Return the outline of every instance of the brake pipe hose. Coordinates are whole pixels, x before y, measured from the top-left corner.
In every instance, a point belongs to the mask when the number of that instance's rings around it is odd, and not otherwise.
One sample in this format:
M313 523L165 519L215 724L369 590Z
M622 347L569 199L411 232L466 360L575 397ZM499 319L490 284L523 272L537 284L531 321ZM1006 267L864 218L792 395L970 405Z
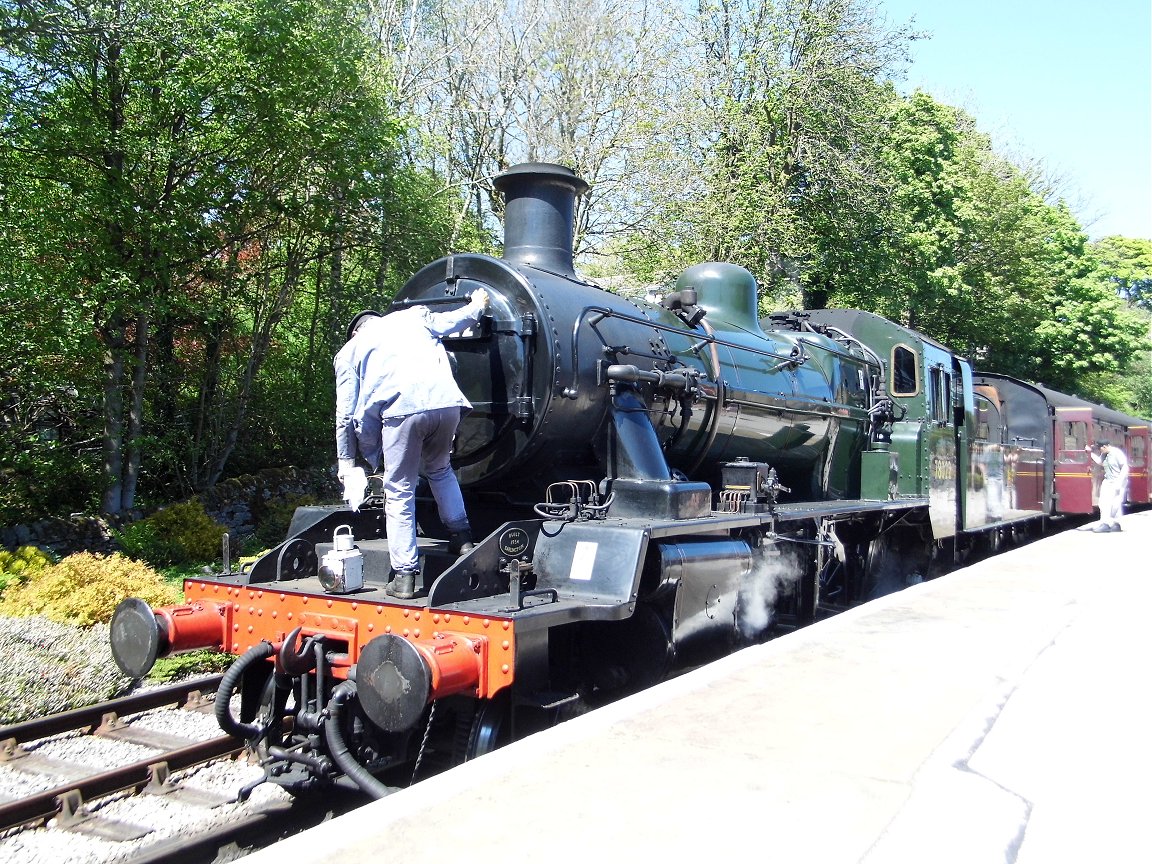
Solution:
M336 687L326 710L327 716L324 725L325 735L331 757L346 776L350 777L363 792L375 799L379 799L398 791L398 787L391 787L381 782L356 760L344 739L341 729L344 704L350 700L356 698L356 685L351 681L345 681Z
M216 720L225 733L252 743L257 741L267 732L267 727L259 724L239 722L231 713L230 701L246 672L255 664L261 662L274 653L275 647L267 641L261 641L246 652L227 670L222 679L218 689L214 707Z

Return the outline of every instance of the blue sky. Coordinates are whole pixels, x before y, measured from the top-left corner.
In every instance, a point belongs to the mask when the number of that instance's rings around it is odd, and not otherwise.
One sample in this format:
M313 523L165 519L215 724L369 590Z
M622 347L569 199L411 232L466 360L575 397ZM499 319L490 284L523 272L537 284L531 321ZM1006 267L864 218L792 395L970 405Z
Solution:
M937 100L966 110L1005 156L1042 161L1050 172L1064 181L1060 191L1092 239L1115 234L1152 239L1152 2L1141 0L877 0L892 25L915 18L916 28L932 37L912 44L912 63L901 89L924 88Z

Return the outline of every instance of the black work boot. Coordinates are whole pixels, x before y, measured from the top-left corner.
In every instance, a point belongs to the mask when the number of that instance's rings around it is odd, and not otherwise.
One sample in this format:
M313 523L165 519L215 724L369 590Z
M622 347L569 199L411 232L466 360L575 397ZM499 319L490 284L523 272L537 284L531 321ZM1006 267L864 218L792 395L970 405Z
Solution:
M389 582L385 588L386 593L399 599L412 599L415 595L415 580L417 575L417 571L409 570L400 570L394 572L394 578Z
M470 529L465 529L458 531L454 531L450 533L448 549L451 554L459 556L472 551L475 547L471 534Z

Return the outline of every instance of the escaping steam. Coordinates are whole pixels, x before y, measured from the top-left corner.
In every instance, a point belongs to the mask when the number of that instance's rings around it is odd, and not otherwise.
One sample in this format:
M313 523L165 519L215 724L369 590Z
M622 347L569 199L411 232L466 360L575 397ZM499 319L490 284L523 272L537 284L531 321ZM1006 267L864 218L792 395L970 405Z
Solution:
M751 571L743 578L738 595L736 618L741 634L747 639L752 640L763 634L772 622L777 600L782 590L788 589L796 583L804 570L794 554L783 551L777 546L766 546L753 550Z

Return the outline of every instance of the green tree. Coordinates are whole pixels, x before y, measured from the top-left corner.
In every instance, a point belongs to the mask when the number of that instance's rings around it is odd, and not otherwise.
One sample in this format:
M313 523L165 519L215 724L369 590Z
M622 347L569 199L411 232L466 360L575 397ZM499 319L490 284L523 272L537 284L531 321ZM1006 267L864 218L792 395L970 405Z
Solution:
M1037 316L1051 262L1035 260L1044 251L1034 242L1044 234L1039 228L1048 213L1042 199L1032 191L1027 177L993 153L989 139L978 133L971 118L959 110L936 102L923 92L890 102L887 140L882 157L892 192L873 244L867 280L846 276L837 282L830 298L837 305L861 305L926 333L980 360L986 360L1011 338L1019 320Z
M1125 310L1123 302L1112 293L1110 284L1090 275L1066 282L1059 296L1051 297L1051 306L1034 331L1021 341L1033 351L1034 363L1025 365L1019 374L1057 389L1120 408L1126 408L1134 395L1123 382L1123 375L1137 358L1142 345L1147 346L1147 329L1138 318Z
M1140 306L1152 312L1152 240L1109 236L1093 243L1091 248L1099 262L1099 271L1115 285L1117 291L1126 301L1129 306Z
M1097 262L1095 274L1124 299L1143 334L1127 372L1118 380L1107 382L1118 394L1110 403L1141 417L1152 418L1152 240L1110 236L1091 244L1090 249Z
M69 443L102 442L101 508L112 514L134 505L139 480L157 495L213 484L250 439L253 417L308 426L299 438L320 441L321 402L329 402L330 357L350 309L384 300L403 278L442 247L448 210L437 181L397 158L404 125L394 116L389 70L365 30L367 6L357 1L185 0L170 5L148 0L3 0L1 24L7 43L0 60L4 126L0 234L15 252L4 266L4 349L15 392L6 398L4 423L27 439L61 410L41 407L72 399L72 415L98 405L99 426L76 433ZM264 374L268 357L286 351L300 374ZM26 439L12 446L13 466L33 447ZM275 447L263 438L254 449L269 459Z
M866 257L865 280L846 271L828 295L834 305L863 307L913 327L968 356L980 367L1012 374L1070 392L1099 396L1102 382L1121 375L1133 348L1134 321L1100 275L1082 229L1063 202L1048 203L1041 179L1000 157L969 115L920 92L892 101L884 160L893 192Z
M699 260L730 260L749 268L768 292L795 290L799 278L827 296L836 277L849 269L850 250L865 245L884 209L886 179L877 160L884 135L884 108L892 94L883 81L904 62L911 31L887 27L870 4L853 0L786 0L767 4L742 0L709 0L698 4L681 48L679 99L670 109L666 123L679 134L667 135L645 154L657 164L651 194L659 214L647 231L648 243L636 242L628 262L651 279Z

